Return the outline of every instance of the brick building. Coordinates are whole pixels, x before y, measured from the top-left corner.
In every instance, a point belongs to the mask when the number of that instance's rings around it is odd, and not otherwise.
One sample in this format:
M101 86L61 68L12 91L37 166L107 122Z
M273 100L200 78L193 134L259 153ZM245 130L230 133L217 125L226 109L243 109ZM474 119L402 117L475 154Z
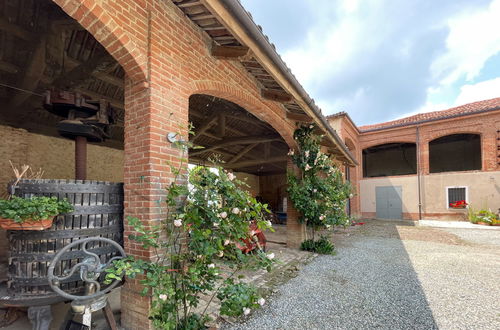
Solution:
M114 108L115 122L105 142L88 144L85 179L124 182L124 216L137 216L152 225L163 217L158 200L164 194L163 190L173 177L168 164L179 165L180 154L171 144L172 139L188 139L187 124L193 121L196 133L193 142L206 148L189 152L191 163L209 164L210 155L216 153L222 156L227 168L247 177L252 184L252 193L265 197L275 209L283 208L284 176L291 163L285 154L296 145L292 136L298 122L315 122L324 138L322 143L325 150L348 166L356 163L352 155L276 52L273 46L237 0L42 0L38 1L0 1L0 100L3 105L0 111L0 184L4 185L11 179L9 159L17 165L25 163L45 169L45 179L72 179L75 174L74 142L60 137L56 127L62 119L42 107L45 91L52 89L68 91L102 104L109 104ZM122 324L128 329L149 329L151 325L148 320L149 299L140 295L135 281L128 281L122 289ZM304 227L298 223L292 203L286 203L287 219L287 244L295 248L303 239ZM152 251L145 250L127 239L132 229L124 222L125 249L128 254L148 258L154 257ZM5 233L1 231L0 261L4 267L7 262ZM5 283L0 266L0 293Z
M337 131L360 164L356 167L348 169L350 178L356 188L357 194L351 201L351 213L356 216L367 218L385 218L414 220L423 219L442 219L465 220L466 210L449 204L463 199L474 209L489 208L495 212L500 208L500 98L496 98L460 106L446 110L419 114L401 119L373 125L357 127L346 113L339 113L328 117L330 123Z

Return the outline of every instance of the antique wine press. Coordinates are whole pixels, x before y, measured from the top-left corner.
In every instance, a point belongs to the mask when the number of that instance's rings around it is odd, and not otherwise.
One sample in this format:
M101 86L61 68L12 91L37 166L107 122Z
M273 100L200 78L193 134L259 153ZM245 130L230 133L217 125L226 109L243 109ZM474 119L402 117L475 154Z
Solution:
M87 142L103 142L106 138L110 138L110 125L114 123L113 110L108 102L104 100L93 100L77 92L73 92L53 90L49 90L45 94L44 106L46 110L58 116L66 118L57 124L57 129L60 135L75 140L75 180L86 180L87 156Z
M113 330L117 329L115 320L108 301L106 294L120 284L120 280L116 280L106 287L102 286L103 278L106 274L105 270L110 267L113 261L126 257L124 250L117 242L103 237L91 237L78 240L67 245L56 254L49 265L47 276L50 287L58 294L68 300L72 301L70 309L62 325L61 329L81 330L87 330L91 329L91 321L92 313L101 310L103 310L109 328ZM70 294L61 289L62 284L76 277L80 277L78 278L85 283L85 290L84 295L78 295ZM96 254L87 249L90 244L94 245L109 246L113 249L115 256L105 262ZM65 264L65 261L74 249L82 251L85 256L75 265L71 268L62 270L62 275L56 275ZM73 320L75 314L82 314L82 322L78 323Z

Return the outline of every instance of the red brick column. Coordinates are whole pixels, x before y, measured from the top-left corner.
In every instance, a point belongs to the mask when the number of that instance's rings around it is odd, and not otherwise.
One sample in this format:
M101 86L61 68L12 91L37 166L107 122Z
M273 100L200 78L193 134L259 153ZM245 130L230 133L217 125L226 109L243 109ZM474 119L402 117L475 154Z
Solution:
M497 155L498 151L497 144L498 146L497 135L497 129L493 123L485 123L483 127L481 139L482 161L482 171L493 171L497 169L498 165L498 157Z
M154 76L151 83L135 85L130 79L126 79L125 88L125 157L124 172L125 194L125 217L137 217L147 225L152 226L163 218L165 195L165 189L174 177L168 164L179 166L181 154L179 150L172 148L166 136L171 132L179 132L183 138L187 139L187 131L180 131L179 126L187 127L188 109L188 97L180 92L166 94L160 85L154 84ZM123 287L121 296L122 318L121 322L124 329L152 329L152 325L148 319L150 306L150 297L142 297L139 292L141 288L137 280L127 280ZM125 220L124 234L125 238L125 250L128 255L146 259L153 260L155 256L152 250L145 250L138 244L127 238L134 231Z
M299 215L297 210L293 206L293 204L289 198L287 202L287 247L292 248L299 248L301 243L305 238L305 231L306 229L304 224L299 224L298 219ZM290 157L287 162L287 170L290 171L298 171L298 170L291 160Z

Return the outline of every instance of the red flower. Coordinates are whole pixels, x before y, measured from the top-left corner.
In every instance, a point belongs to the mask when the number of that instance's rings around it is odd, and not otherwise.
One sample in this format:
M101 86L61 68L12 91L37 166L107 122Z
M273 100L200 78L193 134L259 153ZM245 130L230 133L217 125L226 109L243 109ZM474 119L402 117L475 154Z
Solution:
M460 200L455 202L450 202L449 204L451 208L464 208L469 204L464 200Z

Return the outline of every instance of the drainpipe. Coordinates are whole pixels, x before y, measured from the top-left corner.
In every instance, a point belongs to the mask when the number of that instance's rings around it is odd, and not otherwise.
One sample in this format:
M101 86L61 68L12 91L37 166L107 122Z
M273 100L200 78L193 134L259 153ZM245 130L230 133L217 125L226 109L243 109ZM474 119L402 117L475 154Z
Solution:
M418 198L419 218L419 220L422 220L422 211L421 190L421 184L420 155L420 140L419 127L417 124L416 129L416 143L417 163L417 180Z

